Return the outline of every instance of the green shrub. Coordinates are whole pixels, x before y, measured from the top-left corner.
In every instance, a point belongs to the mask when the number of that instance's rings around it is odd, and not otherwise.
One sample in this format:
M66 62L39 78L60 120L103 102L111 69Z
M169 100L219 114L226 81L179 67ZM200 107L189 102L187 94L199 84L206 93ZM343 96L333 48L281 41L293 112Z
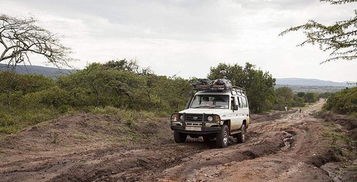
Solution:
M7 134L15 132L27 126L28 126L48 120L58 117L59 113L58 109L55 108L50 106L51 107L41 105L37 105L37 107L22 107L18 106L18 107L11 106L11 107L0 104L0 135L3 134Z
M1 112L0 115L0 127L7 127L11 126L15 124L15 121L11 115L7 113Z
M10 93L14 91L20 91L24 93L24 94L36 92L47 89L51 87L55 86L55 81L51 79L44 76L39 75L35 75L29 74L25 75L17 74L12 72L8 72L0 71L0 93Z
M36 93L40 103L46 105L57 107L57 108L63 105L66 105L70 103L70 98L68 92L58 87L52 87L52 88L38 92Z
M305 102L310 103L316 102L318 99L318 98L317 94L309 92L305 94L304 97Z
M298 96L299 95L295 95L291 103L291 106L294 107L304 107L305 106L304 99L303 98Z
M328 98L326 103L324 106L325 109L328 110L338 113L343 114L352 114L357 112L357 87L355 87L353 88L345 89L332 95Z

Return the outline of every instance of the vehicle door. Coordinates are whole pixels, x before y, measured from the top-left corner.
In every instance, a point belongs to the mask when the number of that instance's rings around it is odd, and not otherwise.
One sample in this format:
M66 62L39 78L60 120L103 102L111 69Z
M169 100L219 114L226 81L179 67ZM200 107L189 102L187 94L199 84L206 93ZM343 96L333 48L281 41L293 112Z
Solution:
M239 116L239 101L237 96L232 96L231 99L231 115L230 119L231 123L231 131L236 131L240 129L241 124L242 120Z
M241 96L239 97L241 102L242 107L240 109L240 114L242 122L244 121L242 120L247 120L245 121L249 122L249 111L248 104L247 100L245 96Z

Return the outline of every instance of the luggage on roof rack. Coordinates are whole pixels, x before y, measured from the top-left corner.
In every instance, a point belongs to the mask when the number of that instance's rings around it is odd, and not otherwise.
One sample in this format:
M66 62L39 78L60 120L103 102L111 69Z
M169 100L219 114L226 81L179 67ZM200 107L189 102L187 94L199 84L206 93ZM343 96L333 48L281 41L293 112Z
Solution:
M208 91L212 92L223 91L227 91L235 89L239 89L239 87L233 87L231 81L227 79L218 79L214 80L204 79L199 79L193 84L194 90L201 91Z
M209 88L212 82L212 80L208 79L199 79L194 83L192 85L194 89L194 90L203 91L209 90Z
M232 89L232 85L230 80L226 79L217 79L213 81L212 86L214 88L226 90L230 90Z

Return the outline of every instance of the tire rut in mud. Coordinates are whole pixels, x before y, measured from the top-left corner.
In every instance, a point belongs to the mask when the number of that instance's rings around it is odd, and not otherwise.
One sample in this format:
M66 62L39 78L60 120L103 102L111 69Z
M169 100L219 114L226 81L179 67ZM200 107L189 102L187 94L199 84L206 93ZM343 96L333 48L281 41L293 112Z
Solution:
M188 156L199 152L203 150L202 146L178 146L174 144L169 144L158 147L144 148L123 152L121 148L119 152L116 149L108 150L105 155L99 158L85 159L85 161L74 164L73 166L66 171L52 179L51 181L152 181L165 169L177 165L182 162L182 159Z
M184 162L180 163L174 167L164 170L163 174L159 176L159 181L171 181L169 180L178 181L194 181L200 179L206 179L205 176L207 171L217 171L210 174L216 177L220 176L219 168L223 166L229 166L235 163L238 163L246 160L250 160L269 155L275 154L281 151L286 151L290 149L294 141L295 133L291 132L281 131L274 131L276 132L262 133L254 133L255 137L254 139L250 138L246 143L242 144L235 144L231 145L227 148L223 149L215 149L205 150L201 152L183 159Z

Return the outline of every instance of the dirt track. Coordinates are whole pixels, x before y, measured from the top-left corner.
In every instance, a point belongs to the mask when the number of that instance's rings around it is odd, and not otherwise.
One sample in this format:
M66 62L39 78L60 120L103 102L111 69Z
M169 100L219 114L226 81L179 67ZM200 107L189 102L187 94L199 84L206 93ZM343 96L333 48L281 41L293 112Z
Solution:
M245 144L236 144L234 140L230 141L231 145L224 149L214 149L214 143L205 144L199 139L192 139L184 144L174 144L171 138L170 131L165 129L166 136L157 143L144 143L127 146L109 144L103 139L90 143L79 140L67 146L45 144L47 140L40 140L41 135L37 136L39 141L32 144L28 139L37 132L30 129L15 137L4 138L8 141L0 141L0 181L239 181L278 181L331 181L328 173L320 168L320 166L335 159L329 153L327 141L321 138L322 128L322 121L309 115L321 108L323 102L319 102L300 113L295 112L284 114L280 114L279 118L274 117L270 120L260 119L249 127L248 140ZM59 127L55 121L50 127L58 127L65 131L63 126ZM80 123L81 119L88 116L77 116L76 121ZM111 131L102 131L110 136ZM44 127L38 126L41 132Z

